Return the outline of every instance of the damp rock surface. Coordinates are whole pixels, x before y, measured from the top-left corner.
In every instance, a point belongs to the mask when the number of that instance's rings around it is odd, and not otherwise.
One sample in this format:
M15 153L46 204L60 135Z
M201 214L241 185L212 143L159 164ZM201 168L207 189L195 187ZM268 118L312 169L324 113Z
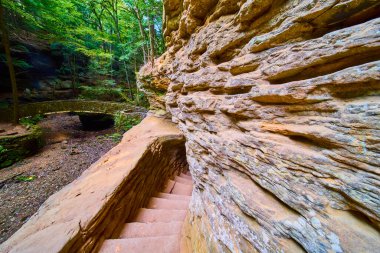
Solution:
M158 114L165 112L179 127L186 137L187 157L194 182L194 190L191 205L191 225L189 229L195 252L376 252L380 247L380 154L379 145L380 97L380 34L379 2L370 0L318 1L235 0L231 1L166 0L164 21L167 52L157 60L141 69L139 78L140 86L147 91L151 104Z

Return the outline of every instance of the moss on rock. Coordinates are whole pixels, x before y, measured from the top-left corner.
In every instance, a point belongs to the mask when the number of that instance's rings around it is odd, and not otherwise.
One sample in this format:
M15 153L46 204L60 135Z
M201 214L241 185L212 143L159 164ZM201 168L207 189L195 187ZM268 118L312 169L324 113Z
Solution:
M1 148L0 155L0 168L7 167L20 160L24 158L37 152L43 145L43 139L42 137L43 133L41 128L37 126L31 126L27 133L10 136L4 136L0 137L0 144Z

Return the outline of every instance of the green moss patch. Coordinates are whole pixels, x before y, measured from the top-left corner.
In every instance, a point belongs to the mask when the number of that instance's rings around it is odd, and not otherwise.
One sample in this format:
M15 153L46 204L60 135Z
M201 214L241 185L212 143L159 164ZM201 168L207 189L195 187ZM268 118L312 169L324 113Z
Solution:
M28 133L11 136L4 136L0 137L0 168L7 167L24 158L35 153L43 146L42 129L37 126L30 126Z

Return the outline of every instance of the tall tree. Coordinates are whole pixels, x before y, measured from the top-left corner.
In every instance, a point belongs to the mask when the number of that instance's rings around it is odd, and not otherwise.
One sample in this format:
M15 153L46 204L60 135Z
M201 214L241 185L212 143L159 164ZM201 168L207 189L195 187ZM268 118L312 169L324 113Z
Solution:
M126 83L130 99L136 96L135 73L139 65L154 61L155 57L164 51L161 27L162 19L162 0L156 0L31 0L3 0L6 8L10 14L7 21L13 33L12 37L18 36L23 31L35 34L40 38L47 41L64 55L65 62L61 70L65 76L72 76L72 83L76 84L85 71L98 82L107 79L104 83Z
M10 76L12 88L13 106L13 123L17 125L19 118L19 108L18 91L15 72L12 60L10 46L9 37L7 29L5 22L4 14L4 10L2 1L0 0L0 28L2 35L2 42L4 49Z
M154 27L153 18L150 14L149 17L149 34L150 52L150 56L152 67L154 66L155 52L155 33Z

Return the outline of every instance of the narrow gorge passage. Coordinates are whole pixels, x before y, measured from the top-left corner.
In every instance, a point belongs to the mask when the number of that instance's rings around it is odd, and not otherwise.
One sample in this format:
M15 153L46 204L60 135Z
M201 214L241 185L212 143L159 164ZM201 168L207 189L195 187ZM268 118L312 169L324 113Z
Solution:
M171 253L186 252L185 245L181 244L182 230L183 225L188 209L193 187L192 178L189 172L185 172L175 176L167 182L163 190L151 198L148 205L144 208L139 209L136 217L125 224L118 238L106 239L101 248L99 253L124 252L134 252L145 253L143 252Z

